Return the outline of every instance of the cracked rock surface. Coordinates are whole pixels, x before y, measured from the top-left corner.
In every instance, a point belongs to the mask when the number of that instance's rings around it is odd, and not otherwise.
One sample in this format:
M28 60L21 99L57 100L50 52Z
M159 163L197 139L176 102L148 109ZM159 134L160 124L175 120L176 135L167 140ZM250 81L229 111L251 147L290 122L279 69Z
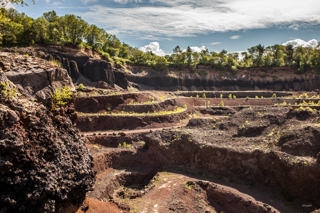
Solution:
M35 96L39 101L44 101L51 96L49 94L54 92L54 90L65 86L70 87L74 89L73 85L72 80L68 74L67 70L59 67L46 60L32 56L22 55L15 53L2 52L0 55L0 67L4 70L6 75L8 79L14 83L19 91L21 93L27 97Z

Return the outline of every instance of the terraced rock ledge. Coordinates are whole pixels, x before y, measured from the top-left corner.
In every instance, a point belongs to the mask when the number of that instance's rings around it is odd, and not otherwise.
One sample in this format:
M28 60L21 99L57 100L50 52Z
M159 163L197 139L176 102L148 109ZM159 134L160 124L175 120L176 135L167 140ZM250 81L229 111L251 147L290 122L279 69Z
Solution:
M186 105L190 115L183 117L185 124L177 127L179 120L172 120L170 129L155 129L163 124L163 120L158 121L159 126L139 124L131 128L124 127L124 122L133 123L137 116L102 115L99 121L106 126L93 134L86 132L86 144L93 155L97 179L92 192L87 193L87 199L106 201L110 205L116 204L119 212L244 212L311 212L320 207L319 179L320 175L320 128L319 111L310 102L317 103L318 97L310 99L290 98L285 98L237 98L233 99L205 98L191 98L177 97L172 99L177 106ZM310 103L310 108L299 109L304 101ZM227 104L223 107L213 106L221 100ZM77 122L88 123L80 115ZM119 123L118 131L110 127ZM238 106L239 102L244 103L248 100L250 104ZM115 105L113 112L117 112L119 106ZM115 120L111 121L105 118L113 116ZM143 115L142 119L150 119L148 115ZM138 128L141 132L133 133ZM134 129L130 133L127 129ZM212 106L208 105L209 100ZM130 98L127 103L131 102Z

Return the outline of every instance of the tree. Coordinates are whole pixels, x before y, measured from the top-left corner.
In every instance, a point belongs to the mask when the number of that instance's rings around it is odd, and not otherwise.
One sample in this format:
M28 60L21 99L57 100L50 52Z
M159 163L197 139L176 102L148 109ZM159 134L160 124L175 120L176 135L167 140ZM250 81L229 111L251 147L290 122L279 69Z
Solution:
M65 28L65 36L69 42L70 41L73 44L81 43L85 33L88 26L88 24L83 20L82 20L80 16L70 15L69 16L68 14L64 16Z
M49 22L45 19L41 17L39 18L37 18L35 22L33 22L32 26L34 30L34 38L36 42L36 43L41 44L46 44L49 38L48 31L49 26Z
M189 68L191 68L192 58L192 50L189 45L186 51L187 61L187 65L188 63Z
M176 54L180 54L182 51L179 46L177 46L173 49L173 53Z
M23 0L0 0L0 8L3 8L9 3L19 4L20 2L21 6L28 6L28 4ZM31 1L34 3L34 0Z
M88 45L93 47L96 46L96 44L100 44L102 39L103 33L104 35L104 30L99 28L95 25L90 25L86 30L85 34L84 36L86 40ZM100 45L97 45L98 46Z
M18 43L19 42L18 37L21 32L23 32L23 26L20 24L10 21L5 25L5 29L4 27L6 33L3 35L2 42L5 45L14 45Z
M286 53L288 57L287 60L288 58L288 62L286 64L290 66L292 64L293 56L293 45L290 44L286 46Z
M272 65L275 66L283 66L284 64L284 53L285 47L280 45L273 45L275 46L271 46L271 48L273 51L273 61Z
M157 70L166 72L169 64L167 60L165 59L167 58L156 56L155 59L155 63L154 68Z
M256 46L257 51L258 49L259 58L263 58L262 57L265 50L264 46L263 46L260 44Z
M0 40L2 40L2 38L3 34L7 31L4 30L5 25L9 23L10 19L3 13L3 9L5 8L8 3L13 3L17 4L20 3L22 7L23 6L25 5L28 6L25 2L24 0L0 0ZM31 1L34 3L34 0ZM12 27L12 22L11 25Z
M197 66L197 65L199 62L199 54L197 52L193 52L192 55L192 62L190 68L193 72L196 68Z
M55 11L54 10L43 14L42 18L43 17L49 23L48 30L48 36L51 43L55 44L62 40L63 35L62 32L64 32L63 25L64 25L63 20L63 19L58 16L57 15Z

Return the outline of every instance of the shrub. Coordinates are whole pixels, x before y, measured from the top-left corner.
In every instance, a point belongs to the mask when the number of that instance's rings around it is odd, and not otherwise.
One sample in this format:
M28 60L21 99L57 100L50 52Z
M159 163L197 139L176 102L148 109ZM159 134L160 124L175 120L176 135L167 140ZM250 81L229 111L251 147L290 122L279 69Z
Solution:
M206 94L204 93L203 92L202 98L206 98Z
M303 94L298 97L300 98L308 98L308 97L307 93L303 93Z
M64 102L65 100L70 99L71 99L71 98L73 94L70 87L66 87L66 85L64 88L60 89L56 89L54 93L50 93L53 100L53 104L56 105L64 105L68 103Z
M224 107L224 102L222 100L218 105L218 106L223 107Z
M57 66L61 68L63 68L62 64L57 60L53 59L55 60L50 60L49 62L53 65Z
M81 91L85 89L84 85L83 84L79 84L78 89L79 90Z
M120 147L132 149L135 147L130 144L126 144L126 142L124 142L122 146L121 143L119 143L118 148L122 148Z

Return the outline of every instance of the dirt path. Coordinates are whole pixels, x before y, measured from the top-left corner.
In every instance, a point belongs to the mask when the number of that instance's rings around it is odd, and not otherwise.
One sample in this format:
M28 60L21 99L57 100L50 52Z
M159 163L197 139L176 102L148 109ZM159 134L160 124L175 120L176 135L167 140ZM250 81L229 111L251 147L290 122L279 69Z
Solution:
M96 135L99 134L103 135L106 134L115 134L122 133L129 134L138 133L142 133L146 132L162 130L178 128L183 127L187 125L189 121L189 119L185 119L187 120L184 120L180 123L176 124L172 126L167 127L153 128L142 129L128 130L110 131L111 130L105 131L87 132L81 132L82 135L86 136L90 136L96 134ZM203 119L218 119L226 117L224 116L207 116L205 117L198 117L196 118Z
M156 128L140 129L132 130L108 131L89 132L81 132L82 135L88 136L96 134L102 134L100 135L107 134L115 134L122 133L129 134L138 133L142 133L146 132L162 130L176 128L182 127L187 125L188 124L187 122L181 123L173 126L167 127Z

